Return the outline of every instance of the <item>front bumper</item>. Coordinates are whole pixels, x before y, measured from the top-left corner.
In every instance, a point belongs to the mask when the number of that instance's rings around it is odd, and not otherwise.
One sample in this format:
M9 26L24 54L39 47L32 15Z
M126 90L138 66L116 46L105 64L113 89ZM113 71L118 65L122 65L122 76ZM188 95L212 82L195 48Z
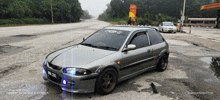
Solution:
M61 86L62 90L69 91L67 92L80 93L89 93L94 92L95 86L96 78L98 75L99 74L95 73L89 75L75 76L73 76L69 75L62 72L62 70L56 70L50 67L46 66L45 65L44 69L46 73L43 75L43 79L48 80L53 83L58 85ZM48 72L51 73L56 74L56 78L55 78L48 74ZM63 82L64 78L66 80L66 84L64 86Z
M164 29L164 32L177 32L177 30L169 29Z

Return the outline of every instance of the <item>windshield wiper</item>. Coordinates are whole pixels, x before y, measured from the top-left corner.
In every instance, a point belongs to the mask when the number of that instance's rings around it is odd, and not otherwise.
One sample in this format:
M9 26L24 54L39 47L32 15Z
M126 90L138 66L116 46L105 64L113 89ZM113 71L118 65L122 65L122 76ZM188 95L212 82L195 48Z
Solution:
M106 46L98 46L96 47L101 48L109 50L119 50L117 48Z
M92 44L86 43L85 43L81 43L81 45L84 45L94 47L98 47L93 45Z

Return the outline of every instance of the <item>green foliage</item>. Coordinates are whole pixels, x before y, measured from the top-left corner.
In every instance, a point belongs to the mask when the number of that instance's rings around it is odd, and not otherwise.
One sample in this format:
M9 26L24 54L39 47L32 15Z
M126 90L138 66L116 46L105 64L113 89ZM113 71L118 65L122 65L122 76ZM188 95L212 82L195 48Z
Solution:
M191 18L189 16L185 16L185 18L184 23L188 23L188 21L189 23L188 18Z
M5 22L0 22L0 24L4 24L13 22L24 23L41 23L45 21L47 22L47 21L52 19L51 12L51 1L52 1L53 8L54 20L55 23L66 22L75 22L79 21L82 14L82 11L80 3L76 0L0 0L0 19L1 19Z
M161 22L168 21L177 22L177 18L166 15L160 14L159 13L156 17L156 20L161 23Z
M46 19L36 18L24 18L18 19L12 18L10 19L0 19L0 25L15 24L41 24L48 23L50 22Z
M99 19L103 20L108 19L114 19L128 17L128 16L130 9L130 4L135 4L137 7L137 14L136 12L137 18L137 24L149 24L147 23L153 24L157 24L163 21L168 21L177 22L177 20L181 18L180 12L183 8L183 1L185 0L111 0L111 1L106 10L104 13L99 16ZM202 11L200 10L200 6L207 5L213 3L213 0L186 0L186 9L185 14L186 18L192 17L193 18L215 18L216 16L216 11ZM217 2L218 0L214 1Z
M146 25L147 23L147 19L146 18L138 17L137 17L136 21L137 19L137 24L140 25Z
M128 17L124 17L122 18L113 18L107 19L103 19L103 21L111 22L113 24L127 24L127 21L130 19Z

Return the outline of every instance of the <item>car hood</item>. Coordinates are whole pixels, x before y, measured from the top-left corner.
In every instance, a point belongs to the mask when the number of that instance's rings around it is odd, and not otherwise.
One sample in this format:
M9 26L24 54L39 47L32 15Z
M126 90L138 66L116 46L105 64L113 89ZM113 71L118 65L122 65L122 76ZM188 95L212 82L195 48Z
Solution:
M113 51L101 49L90 47L81 45L77 45L75 46L60 50L51 54L47 57L48 61L54 65L62 67L81 67L89 63L97 60L104 57L116 52L117 51Z

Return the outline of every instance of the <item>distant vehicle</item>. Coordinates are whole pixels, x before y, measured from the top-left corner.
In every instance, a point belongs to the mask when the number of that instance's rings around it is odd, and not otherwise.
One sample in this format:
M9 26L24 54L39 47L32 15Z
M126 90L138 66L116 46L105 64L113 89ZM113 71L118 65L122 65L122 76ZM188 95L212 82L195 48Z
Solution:
M172 32L176 33L177 31L177 27L175 26L174 25L172 22L162 22L159 26L159 31L164 32L171 32L174 33Z
M85 93L96 92L100 94L107 94L111 93L114 89L117 83L130 78L137 75L149 70L155 69L158 71L163 71L167 68L168 62L169 52L169 48L168 44L158 31L154 29L150 28L124 27L107 27L96 32L87 38L83 39L85 40L79 44L74 45L58 50L47 55L43 64L43 78L51 82L60 86L63 90L76 93Z

